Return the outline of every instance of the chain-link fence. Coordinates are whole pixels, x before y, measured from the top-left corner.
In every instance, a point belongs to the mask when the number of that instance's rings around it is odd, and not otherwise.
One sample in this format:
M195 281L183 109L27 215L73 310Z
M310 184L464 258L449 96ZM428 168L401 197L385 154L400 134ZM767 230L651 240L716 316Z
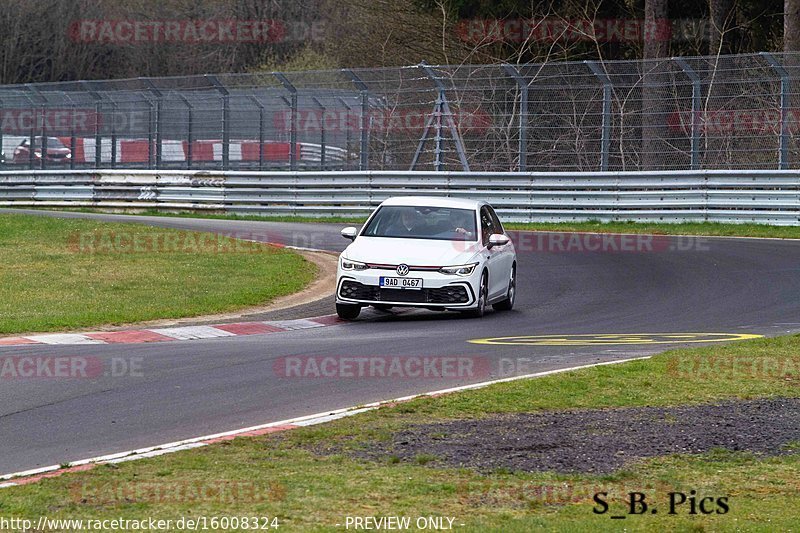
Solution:
M765 54L675 58L649 61L573 62L515 65L418 66L353 70L216 75L0 86L0 131L3 169L111 168L265 170L400 170L558 171L800 168L797 139L800 98L800 54Z

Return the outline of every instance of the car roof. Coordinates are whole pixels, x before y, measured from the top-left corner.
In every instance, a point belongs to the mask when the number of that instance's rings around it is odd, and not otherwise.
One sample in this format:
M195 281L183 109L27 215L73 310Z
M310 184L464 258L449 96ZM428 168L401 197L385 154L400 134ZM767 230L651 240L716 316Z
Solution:
M442 207L468 209L478 209L487 202L483 201L457 198L425 196L400 196L398 197L391 197L384 201L381 205L393 206L434 207Z

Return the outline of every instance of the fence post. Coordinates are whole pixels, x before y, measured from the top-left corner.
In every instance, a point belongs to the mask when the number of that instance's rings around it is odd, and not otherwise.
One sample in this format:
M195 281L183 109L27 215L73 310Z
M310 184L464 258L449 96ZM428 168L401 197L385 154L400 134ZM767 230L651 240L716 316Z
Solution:
M75 169L75 165L77 145L77 137L75 129L75 121L71 119L70 124L70 151L71 155L70 160L70 169L73 170ZM77 112L77 103L72 103L73 118Z
M161 92L153 83L149 78L140 78L147 86L149 90L157 99L156 103L155 130L155 145L156 143L155 164L156 168L161 168L162 164L162 132L163 110L163 95ZM152 150L151 146L148 150Z
M75 170L76 149L77 141L75 129L75 121L73 118L70 122L70 143L69 147L70 151L70 157L69 166L70 170ZM70 106L72 113L72 117L75 117L77 112L77 103L70 97L68 93L65 93L66 100L70 102ZM2 142L0 142L0 146L2 146Z
M436 116L435 162L436 171L444 171L444 165L443 156L444 152L443 147L442 124L444 92L440 90L437 97Z
M40 105L40 116L41 124L39 124L40 130L41 142L40 151L41 155L40 160L40 168L45 171L48 152L47 147L46 112L46 108L47 100L44 98L36 87L30 84L25 84L25 88L29 91L34 94L39 101ZM32 155L34 151L33 141L34 137L32 134L30 151ZM33 161L31 158L31 168L33 168ZM33 101L29 98L31 102Z
M214 75L206 74L205 77L218 92L222 95L223 103L222 156L222 170L229 170L230 158L230 97L230 93L224 85Z
M518 139L519 143L518 156L518 163L519 171L527 171L527 132L528 110L528 85L516 67L509 64L503 64L503 67L507 74L513 77L520 90L520 103L519 126Z
M610 145L611 123L611 110L612 84L608 76L599 67L596 62L586 60L584 62L592 72L603 85L603 105L602 118L601 141L601 152L600 171L608 171Z
M690 166L691 170L695 170L699 168L699 134L698 113L700 112L701 98L701 79L686 61L683 57L674 57L673 59L692 82L691 124L691 147Z
M442 114L446 117L456 148L463 171L470 172L468 161L466 157L465 148L455 125L452 112L446 97L446 88L439 78L435 76L435 74L429 65L423 61L418 65L426 74L429 79L434 82L439 92L439 95L437 100L439 112L437 118L437 170L442 170L439 159L441 152L441 126Z
M258 107L259 111L259 167L258 165L259 170L263 170L264 158L264 147L265 139L264 116L265 112L264 105L253 95L249 95L249 99Z
M343 69L342 72L349 76L355 87L360 91L361 99L361 126L360 159L359 170L368 170L369 128L370 130L369 115L369 91L368 87L355 72L349 69Z
M112 169L116 168L117 152L117 144L116 121L117 113L118 109L118 105L112 99L111 103L113 116L111 127L111 167Z
M187 140L187 151L186 155L187 159L187 169L191 170L193 166L193 110L194 108L190 101L182 94L178 92L178 95L187 108L188 117Z
M340 97L338 99L347 110L347 117L345 129L345 139L346 145L345 158L345 162L343 170L347 170L349 166L349 158L350 148L352 141L352 134L350 126L350 122L352 107L348 104L344 98Z
M46 170L47 164L48 152L47 133L45 116L47 108L43 103L41 106L41 144L40 148L41 152L40 163L40 167L42 170Z
M273 72L274 75L291 95L291 115L290 138L290 169L293 171L297 170L297 127L298 99L297 90L284 74L279 72Z
M148 105L148 169L154 169L154 153L153 149L154 141L155 117L155 108L152 101L148 98L144 98Z
M778 169L789 169L789 163L788 136L789 138L788 104L790 88L790 77L788 73L781 63L777 61L773 55L767 52L760 52L760 54L770 65L781 78L781 92L780 97L781 119L781 123L779 143L779 148Z
M326 166L326 141L325 120L326 107L321 103L317 97L312 97L312 99L321 110L320 129L320 169L324 171Z

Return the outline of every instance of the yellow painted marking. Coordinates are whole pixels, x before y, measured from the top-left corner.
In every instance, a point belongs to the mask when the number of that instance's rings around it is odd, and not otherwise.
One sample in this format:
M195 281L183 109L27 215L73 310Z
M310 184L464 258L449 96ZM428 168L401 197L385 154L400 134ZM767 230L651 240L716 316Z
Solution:
M628 333L626 334L608 334L540 335L475 339L467 341L476 344L529 346L582 346L605 345L656 344L699 343L714 342L730 342L760 338L764 335L752 334L728 333L652 333L634 334Z

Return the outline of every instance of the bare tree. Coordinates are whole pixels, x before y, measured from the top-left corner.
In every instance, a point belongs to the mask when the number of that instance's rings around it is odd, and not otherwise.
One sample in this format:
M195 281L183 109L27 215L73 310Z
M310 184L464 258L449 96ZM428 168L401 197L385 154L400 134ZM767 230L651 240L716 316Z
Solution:
M733 50L733 43L731 43L731 37L727 35L734 22L735 13L733 0L709 0L710 30L710 41L709 46L711 54L721 54L728 53Z
M800 0L784 0L784 37L783 48L785 52L796 52L800 51Z

